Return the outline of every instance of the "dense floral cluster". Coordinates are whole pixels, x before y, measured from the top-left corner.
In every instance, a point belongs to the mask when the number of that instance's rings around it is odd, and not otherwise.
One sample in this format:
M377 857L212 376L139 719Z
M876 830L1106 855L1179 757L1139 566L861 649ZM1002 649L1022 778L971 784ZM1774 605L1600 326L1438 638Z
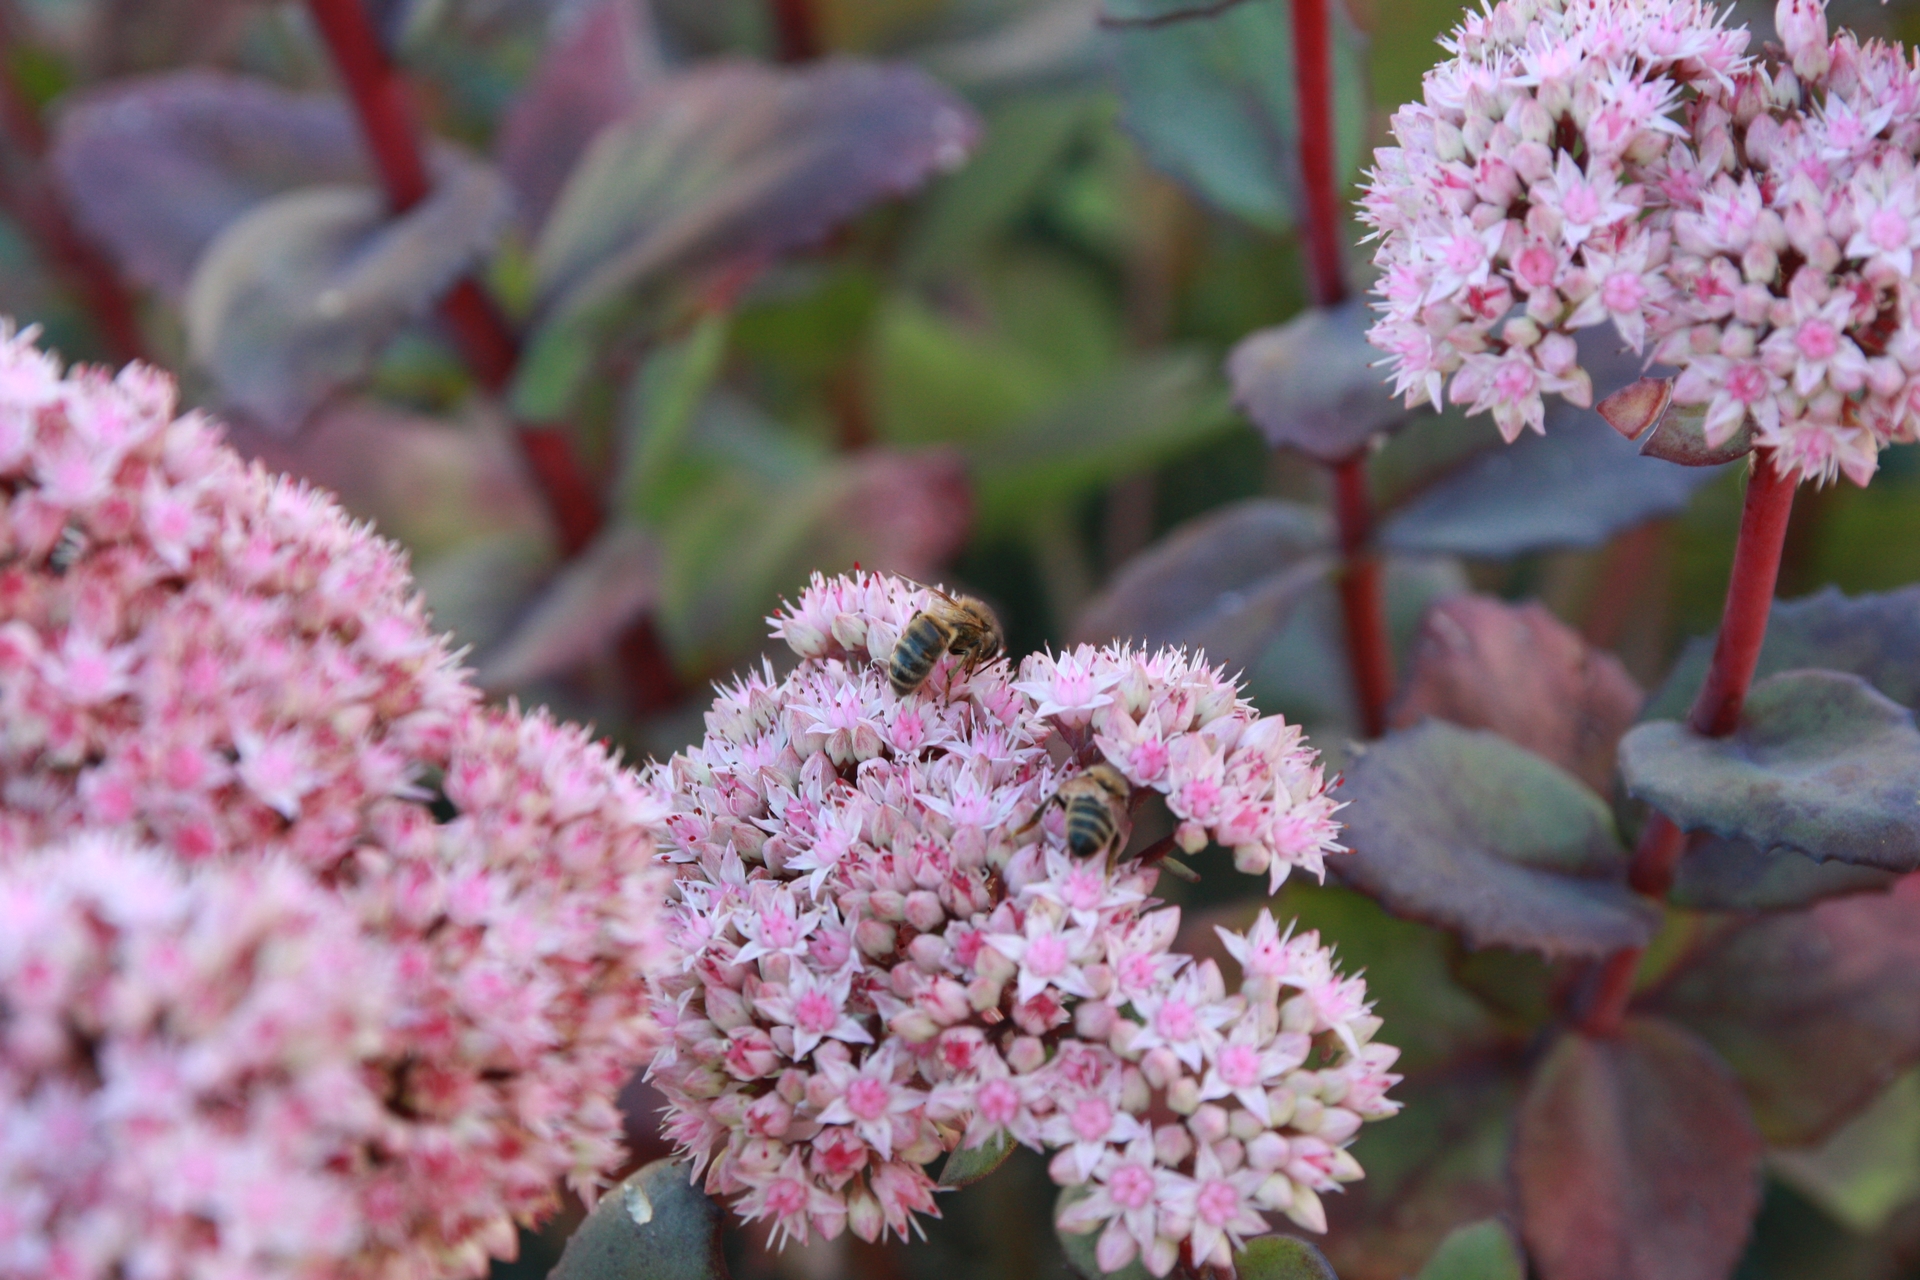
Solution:
M663 958L656 920L668 877L653 854L664 801L578 729L484 707L426 620L400 555L317 493L242 464L204 419L173 416L173 384L151 369L62 371L24 335L0 334L0 871L9 874L10 911L60 931L81 915L105 921L89 952L62 957L65 981L136 1002L66 1029L86 1044L49 1045L30 1011L40 973L29 963L0 984L1 1094L0 1203L39 1187L32 1214L0 1214L0 1257L47 1260L6 1274L472 1275L515 1244L514 1224L549 1207L561 1176L587 1184L620 1159L616 1089L652 1047L644 972ZM280 971L275 949L196 993L190 973L167 995L199 1019L147 1018L126 957L172 948L195 975L213 972L193 957L234 955L222 913L245 884L266 894L259 909L293 956L310 941L340 961ZM86 833L117 833L177 865L128 869L128 888L53 877L36 907L37 871L67 855L40 851ZM141 1181L209 1126L228 1135L235 1165L172 1181ZM53 1139L83 1150L106 1143L127 1176L41 1179ZM285 1039L240 1037L232 1027L300 1001L304 983L314 1008L286 1011ZM319 1054L306 1030L348 999L355 1031ZM309 1090L334 1091L341 1107L306 1105ZM125 1094L154 1087L129 1120Z
M1338 832L1316 757L1295 728L1253 712L1229 680L1183 652L1087 648L969 671L947 658L913 695L890 690L885 664L902 630L930 594L892 578L815 580L796 604L771 621L803 660L791 676L749 675L715 700L704 743L660 767L674 800L664 849L680 871L674 919L685 964L660 984L658 1015L673 1037L654 1064L673 1135L748 1219L770 1219L777 1238L909 1231L914 1212L935 1212L927 1164L944 1152L1010 1140L1053 1151L1054 1180L1082 1190L1063 1215L1066 1228L1101 1232L1097 1256L1111 1270L1138 1256L1160 1276L1180 1257L1230 1268L1231 1250L1273 1210L1322 1230L1319 1194L1361 1174L1345 1147L1363 1120L1389 1115L1394 1049L1377 1043L1362 980L1341 977L1316 935L1282 936L1270 916L1228 942L1244 971L1232 994L1217 967L1170 952L1179 914L1150 898L1158 871L1140 857L1075 859L1066 852L1055 788L1097 759L1113 764L1142 798L1159 793L1188 851L1215 839L1275 886L1296 866L1317 873Z
M1377 345L1388 353L1408 405L1450 400L1492 414L1509 441L1527 426L1541 431L1545 393L1586 405L1593 390L1578 363L1571 331L1608 322L1635 351L1678 369L1674 403L1704 407L1706 437L1717 446L1749 426L1783 473L1824 482L1841 473L1866 484L1886 443L1911 442L1920 430L1920 301L1911 280L1920 233L1920 71L1898 48L1843 32L1829 41L1823 0L1781 0L1776 20L1787 50L1778 63L1748 57L1748 37L1703 0L1504 0L1464 23L1446 44L1453 57L1428 73L1423 98L1394 116L1395 147L1378 150L1363 215L1381 238Z

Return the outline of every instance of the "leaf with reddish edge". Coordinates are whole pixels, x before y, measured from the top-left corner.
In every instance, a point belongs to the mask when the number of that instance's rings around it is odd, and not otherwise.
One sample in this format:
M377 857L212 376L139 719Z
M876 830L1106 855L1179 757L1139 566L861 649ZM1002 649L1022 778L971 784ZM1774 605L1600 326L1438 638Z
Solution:
M1237 503L1188 522L1118 571L1104 592L1085 608L1073 631L1076 642L1098 643L1111 639L1130 639L1147 646L1184 645L1204 651L1210 660L1235 670L1253 663L1310 587L1322 580L1332 565L1325 513L1299 504L1271 499L1254 499Z
M1405 1108L1389 1125L1365 1126L1351 1149L1367 1170L1367 1178L1324 1200L1330 1220L1324 1248L1343 1280L1403 1280L1418 1270L1451 1231L1462 1224L1509 1213L1512 1200L1507 1168L1513 1117L1522 1086L1517 1064L1501 1058L1477 1057L1442 1072L1412 1075L1392 1092Z
M1511 605L1492 597L1473 595L1442 600L1428 612L1414 646L1405 682L1390 717L1391 727L1407 728L1430 716L1469 728L1487 728L1574 773L1600 793L1611 791L1617 739L1632 725L1645 695L1617 659L1592 647L1538 603Z
M1814 857L1898 871L1920 869L1920 732L1912 713L1855 675L1828 671L1797 671L1772 676L1753 685L1736 731L1726 738L1705 738L1675 720L1642 724L1621 740L1620 763L1627 789L1689 831L1702 829L1766 849L1783 847Z
M806 245L879 200L912 192L934 174L963 162L978 133L977 119L967 105L915 67L832 58L792 70L742 63L712 65L670 76L648 87L625 117L600 132L565 182L535 248L534 265L541 307L549 318L578 312L641 286L674 266L705 258L768 258Z
M654 539L645 531L632 525L616 524L604 530L586 549L567 563L509 634L479 663L478 682L485 688L499 690L523 686L561 673L604 651L632 620L656 603L659 591L659 551Z
M54 129L50 158L80 222L112 252L127 275L178 300L185 294L197 261L221 230L264 199L310 185L364 181L369 173L356 125L343 103L331 97L296 94L262 80L201 69L117 82L83 95L61 112Z
M1594 407L1596 412L1623 437L1629 440L1637 439L1664 416L1671 402L1673 378L1642 378L1602 398Z
M721 1208L690 1182L690 1169L683 1161L661 1160L645 1166L603 1196L593 1213L575 1230L549 1280L724 1280L728 1272L720 1248Z
M1643 1004L1688 1026L1719 1051L1742 1080L1764 1135L1782 1146L1817 1142L1878 1094L1899 1073L1920 1059L1920 885L1907 880L1886 894L1856 896L1821 903L1805 911L1769 916L1729 930L1678 965Z
M1813 667L1858 674L1895 701L1911 707L1920 702L1920 584L1888 592L1849 597L1832 587L1796 600L1775 602L1755 676L1756 680L1787 670ZM1649 719L1683 719L1707 672L1714 641L1711 636L1690 641L1667 679L1642 713Z
M383 195L365 187L318 187L265 200L221 232L196 266L183 308L192 356L212 374L227 404L251 415L270 429L291 432L330 394L362 377L398 328L427 314L447 287L492 248L508 213L506 190L492 170L476 164L443 165L433 194L403 215L391 216Z
M1375 436L1403 424L1409 416L1373 365L1380 355L1365 337L1373 317L1366 300L1354 298L1330 308L1309 308L1284 324L1256 331L1239 341L1226 360L1226 369L1237 406L1252 420L1273 447L1293 447L1322 462L1337 462L1368 446Z
M1718 444L1708 442L1704 429L1706 410L1704 405L1674 405L1667 408L1658 424L1642 443L1640 451L1642 455L1688 467L1710 467L1732 462L1752 452L1757 444L1756 426L1751 418L1746 419L1733 435Z
M1542 1062L1519 1112L1513 1161L1524 1236L1542 1280L1702 1280L1729 1275L1741 1254L1759 1204L1763 1144L1733 1076L1706 1046L1680 1028L1659 1020L1635 1018L1611 1038L1565 1034Z
M1668 900L1678 907L1702 911L1796 910L1826 898L1886 890L1898 876L1893 872L1836 861L1820 862L1786 848L1763 850L1746 843L1709 835L1692 842L1679 862Z
M638 0L601 0L573 21L552 43L522 92L516 97L501 126L496 152L501 171L516 192L521 223L531 232L539 229L578 160L600 130L623 116L639 98L646 83L662 74L661 57L648 14Z
M1553 957L1597 957L1648 943L1659 912L1625 888L1626 861L1605 802L1569 773L1497 735L1431 720L1370 745L1351 765L1335 797L1345 802L1346 839L1354 852L1333 864L1340 876L1378 899L1390 911L1460 932L1471 947L1508 946Z

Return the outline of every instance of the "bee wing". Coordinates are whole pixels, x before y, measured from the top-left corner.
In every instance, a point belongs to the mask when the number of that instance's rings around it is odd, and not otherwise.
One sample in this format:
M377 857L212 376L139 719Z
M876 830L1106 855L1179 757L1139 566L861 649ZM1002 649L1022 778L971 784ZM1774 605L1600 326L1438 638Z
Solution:
M954 597L940 587L924 583L903 574L894 574L893 576L936 595L950 603L954 603Z

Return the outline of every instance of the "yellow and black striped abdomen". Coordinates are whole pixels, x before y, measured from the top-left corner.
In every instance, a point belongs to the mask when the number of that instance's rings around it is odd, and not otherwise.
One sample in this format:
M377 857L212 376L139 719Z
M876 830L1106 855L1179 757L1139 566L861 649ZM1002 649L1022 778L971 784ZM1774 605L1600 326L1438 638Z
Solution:
M903 696L920 687L929 676L935 663L951 642L952 631L927 611L919 611L911 618L892 651L889 668L890 683L895 693Z
M1104 792L1069 796L1064 802L1064 824L1068 850L1077 857L1090 857L1105 851L1116 836L1117 822L1112 801Z

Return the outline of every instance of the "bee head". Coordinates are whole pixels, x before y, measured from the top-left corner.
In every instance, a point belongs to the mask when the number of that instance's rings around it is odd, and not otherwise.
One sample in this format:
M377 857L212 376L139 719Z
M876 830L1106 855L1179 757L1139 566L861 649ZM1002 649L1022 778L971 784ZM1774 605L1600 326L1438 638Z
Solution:
M1132 786L1121 772L1109 763L1102 761L1088 767L1083 776L1097 785L1116 800L1124 802L1130 798L1132 791Z

